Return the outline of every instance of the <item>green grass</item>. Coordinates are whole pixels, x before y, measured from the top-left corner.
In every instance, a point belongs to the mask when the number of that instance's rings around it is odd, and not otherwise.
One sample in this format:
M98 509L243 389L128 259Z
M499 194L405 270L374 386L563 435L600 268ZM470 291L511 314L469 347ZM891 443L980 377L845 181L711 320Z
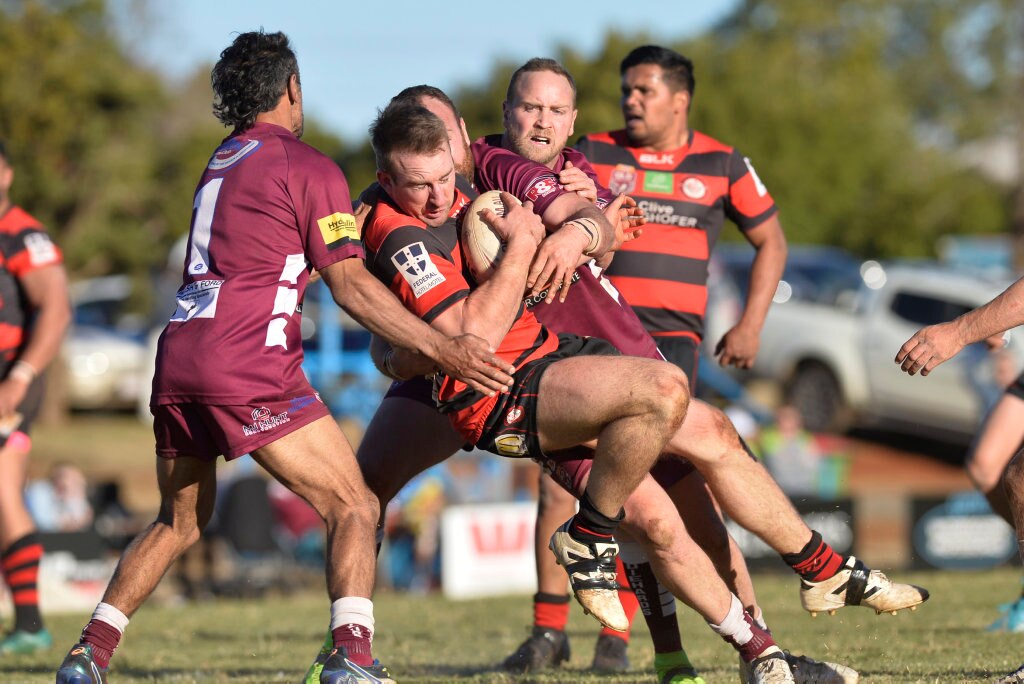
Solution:
M899 579L929 587L933 598L915 612L877 616L869 609L849 608L813 619L799 608L796 579L786 575L762 575L754 578L765 613L780 645L793 651L848 664L861 671L864 682L981 682L1016 668L1024 658L1020 634L988 634L982 629L996 617L996 604L1014 598L1021 582L1019 570L1004 569L977 573L899 573ZM110 671L111 682L297 682L317 649L328 619L326 598L317 592L284 597L170 606L147 605L135 616ZM377 630L374 650L400 682L653 682L653 652L643 626L638 626L629 650L634 669L629 675L597 677L586 672L598 630L595 622L574 609L569 628L573 654L569 667L554 673L515 678L493 669L526 635L532 611L528 596L450 603L439 596L384 594L376 598ZM55 669L67 648L76 640L86 616L51 616L48 623L58 645L47 654L0 659L0 682L52 682ZM709 682L736 682L736 655L690 611L681 610L683 634L689 653Z

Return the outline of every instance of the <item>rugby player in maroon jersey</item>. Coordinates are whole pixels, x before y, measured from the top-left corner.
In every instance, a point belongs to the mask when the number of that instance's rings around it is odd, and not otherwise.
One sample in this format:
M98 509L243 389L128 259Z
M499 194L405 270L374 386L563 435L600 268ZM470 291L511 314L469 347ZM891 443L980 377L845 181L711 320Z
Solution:
M178 305L159 341L152 401L161 505L157 519L127 548L96 611L57 672L57 681L78 684L105 682L108 663L132 615L154 589L167 569L197 538L213 512L217 456L233 459L248 453L272 475L313 506L327 524L327 581L335 643L334 668L357 677L389 682L386 670L371 658L373 564L377 501L366 487L345 436L301 371L300 307L312 267L321 274L337 302L375 334L434 358L448 375L491 397L508 389L511 366L491 352L487 341L474 336L447 337L413 316L366 270L344 175L331 160L299 140L304 125L298 65L285 34L242 33L222 54L212 73L217 118L234 130L212 154L198 185Z
M45 385L44 371L57 355L71 316L66 276L61 251L50 239L42 224L10 200L10 190L15 174L5 146L0 142L0 379L0 515L0 563L13 605L13 623L0 642L0 656L30 653L50 648L53 643L50 633L44 626L39 608L39 569L43 554L43 545L25 502L25 488L31 445L31 428L42 404Z

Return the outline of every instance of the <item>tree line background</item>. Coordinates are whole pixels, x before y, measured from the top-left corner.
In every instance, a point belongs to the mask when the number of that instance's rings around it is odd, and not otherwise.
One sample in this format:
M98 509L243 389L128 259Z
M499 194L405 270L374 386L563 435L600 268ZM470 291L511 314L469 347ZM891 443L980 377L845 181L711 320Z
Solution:
M1024 158L1024 4L1014 0L744 0L734 13L702 35L667 44L694 59L697 83L690 125L735 146L752 159L776 200L790 242L836 244L865 257L931 256L942 235L981 233L1024 235L1024 189L1019 172L1015 182L996 181L965 162L964 151L1003 139L1020 163ZM188 229L195 179L225 131L212 115L208 64L183 83L171 85L156 72L138 64L118 39L106 0L0 0L0 138L6 140L17 173L13 199L46 223L65 252L72 278L127 272L141 278L164 267L169 246ZM577 134L620 127L618 61L647 37L611 32L596 55L585 55L562 44L553 53L575 75L579 92ZM514 64L498 62L487 80L452 91L473 135L501 130L501 102ZM305 139L340 163L356 192L373 178L373 157L366 139L341 140L307 117Z

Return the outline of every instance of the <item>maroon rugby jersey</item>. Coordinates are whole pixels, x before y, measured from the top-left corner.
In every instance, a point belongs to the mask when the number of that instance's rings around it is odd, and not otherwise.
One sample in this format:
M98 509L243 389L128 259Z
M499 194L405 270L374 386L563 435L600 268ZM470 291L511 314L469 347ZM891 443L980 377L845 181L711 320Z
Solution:
M24 328L31 312L27 309L27 300L19 280L26 274L38 268L62 263L62 254L51 241L39 222L17 206L12 206L0 219L0 362L10 361L16 358L24 342Z
M468 198L458 190L449 219L444 225L434 228L402 213L381 190L374 208L364 224L363 239L366 245L368 269L402 301L406 308L429 324L454 305L469 296L471 287L465 277L456 221L460 212L468 203ZM443 376L436 398L440 412L448 414L454 427L471 443L476 444L499 397L488 397L469 388L463 382ZM549 332L520 304L518 316L496 350L498 356L519 368L558 348L558 338Z
M591 162L601 183L616 193L626 193L636 199L647 219L642 236L623 245L606 272L652 335L702 337L707 295L708 257L718 238L726 216L742 230L755 228L776 213L774 202L747 159L732 148L691 129L687 143L678 149L660 152L630 147L624 130L583 136L575 145Z
M661 354L637 317L608 280L602 276L598 267L587 264L577 268L565 302L554 301L550 304L543 303L543 294L534 299L527 298L527 304L541 323L557 333L571 333L605 339L626 355L662 359ZM501 135L493 135L476 140L472 146L476 170L476 185L482 191L499 189L510 193L522 201L533 200L536 213L542 214L557 197L567 192L559 185L557 174L568 161L594 179L598 186L600 206L605 206L614 196L598 182L595 172L582 154L568 147L558 159L554 170L501 147Z
M308 393L308 384L301 370L301 306L311 267L322 269L345 258L364 256L351 209L348 185L340 169L329 158L299 140L286 128L259 122L247 131L227 137L210 158L195 195L192 222L182 284L177 294L177 308L160 338L152 404L191 402L226 405L273 399L288 399Z

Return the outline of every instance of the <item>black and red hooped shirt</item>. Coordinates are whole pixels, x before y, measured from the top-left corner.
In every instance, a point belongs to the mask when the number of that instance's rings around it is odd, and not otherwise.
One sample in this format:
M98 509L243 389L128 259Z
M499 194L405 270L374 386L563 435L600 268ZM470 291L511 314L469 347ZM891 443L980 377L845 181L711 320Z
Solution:
M644 209L647 222L641 237L622 245L606 273L653 336L687 336L701 339L707 299L708 258L719 236L726 216L744 231L757 227L776 213L775 204L747 158L734 149L692 129L685 145L665 152L630 147L624 130L586 135L575 144L595 168L600 182L616 194L627 193Z
M17 206L12 206L0 219L0 361L7 362L16 358L25 340L24 330L31 315L20 280L25 274L39 268L62 263L62 255L58 247L52 242L40 223L30 215Z

